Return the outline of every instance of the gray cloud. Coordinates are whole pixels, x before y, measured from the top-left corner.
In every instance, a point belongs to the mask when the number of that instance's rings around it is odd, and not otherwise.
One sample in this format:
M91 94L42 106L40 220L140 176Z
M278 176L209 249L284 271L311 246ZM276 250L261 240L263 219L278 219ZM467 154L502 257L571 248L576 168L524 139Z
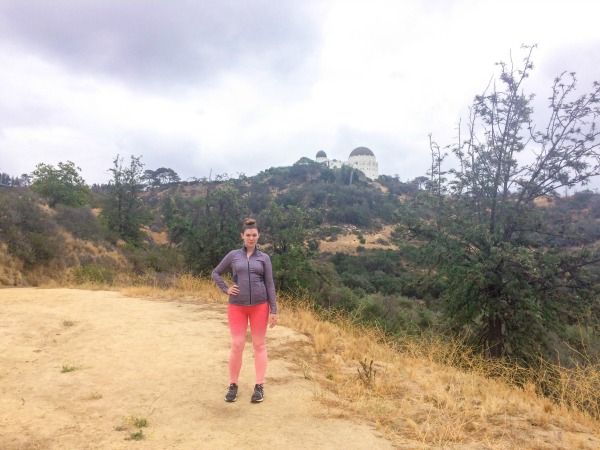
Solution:
M87 182L105 182L113 156L141 155L147 168L171 167L184 178L228 173L252 175L273 166L292 164L304 155L312 158L323 148L331 158L345 159L353 148L363 145L375 151L381 174L398 174L403 181L423 174L429 165L428 133L442 146L455 141L456 125L476 94L480 94L495 71L494 62L508 58L511 48L517 64L522 56L517 47L524 42L541 44L533 56L536 67L527 83L527 92L536 92L540 116L545 111L552 78L564 70L578 71L581 92L589 88L600 43L593 31L594 14L584 14L585 0L558 0L565 8L537 8L522 1L523 14L515 15L505 8L506 0L491 0L486 8L469 0L407 0L399 3L386 0L76 0L0 0L0 151L3 155L0 171L15 174L31 171L38 162L52 164L69 159L81 166ZM534 21L526 15L535 13L544 18ZM508 20L514 30L506 34Z
M0 5L0 38L8 37L35 52L78 71L102 74L123 79L131 83L164 88L169 86L195 84L222 72L248 66L276 75L284 75L300 69L303 63L303 58L311 52L319 37L312 1L242 1L238 0L204 1L188 1L98 0L84 1L60 0L24 2L20 0L3 0Z

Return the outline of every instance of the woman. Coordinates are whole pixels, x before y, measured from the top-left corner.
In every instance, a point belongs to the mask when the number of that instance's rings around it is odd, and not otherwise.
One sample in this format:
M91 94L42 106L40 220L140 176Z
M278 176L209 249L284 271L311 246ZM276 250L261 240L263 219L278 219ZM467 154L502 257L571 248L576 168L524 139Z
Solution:
M276 325L277 310L275 288L273 279L271 262L269 256L258 249L259 233L255 219L245 219L241 234L244 244L242 248L229 252L212 272L212 277L221 290L229 295L228 308L228 321L232 340L229 361L230 385L224 400L232 403L237 399L238 381L242 360L248 322L251 330L255 364L256 382L251 400L254 404L264 400L264 380L267 364L266 336L267 326L272 327ZM228 286L220 276L230 268L233 272L233 285Z

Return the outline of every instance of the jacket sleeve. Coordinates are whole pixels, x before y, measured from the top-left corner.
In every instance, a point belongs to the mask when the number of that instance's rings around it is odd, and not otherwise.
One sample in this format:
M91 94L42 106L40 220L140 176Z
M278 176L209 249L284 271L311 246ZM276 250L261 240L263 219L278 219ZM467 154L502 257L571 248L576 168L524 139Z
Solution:
M276 296L275 283L274 285L272 266L271 261L269 256L265 254L264 275L264 279L267 291L267 295L270 306L270 314L277 314Z
M214 269L211 274L212 279L213 279L218 287L225 293L227 293L229 287L224 281L221 276L225 272L231 267L233 256L233 252L231 252L226 255L218 265Z

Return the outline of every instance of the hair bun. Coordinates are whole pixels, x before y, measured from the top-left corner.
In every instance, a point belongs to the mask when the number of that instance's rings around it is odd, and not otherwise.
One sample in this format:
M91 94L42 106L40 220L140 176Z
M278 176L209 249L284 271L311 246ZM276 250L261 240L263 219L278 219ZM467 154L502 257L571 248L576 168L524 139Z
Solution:
M244 219L244 224L247 225L252 225L256 224L256 220L251 218L248 218Z

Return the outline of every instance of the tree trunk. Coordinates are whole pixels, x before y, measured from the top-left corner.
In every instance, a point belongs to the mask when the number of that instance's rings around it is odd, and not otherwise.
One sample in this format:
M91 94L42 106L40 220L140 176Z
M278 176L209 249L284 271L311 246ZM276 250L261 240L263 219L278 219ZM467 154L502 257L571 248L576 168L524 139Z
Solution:
M487 340L489 356L495 358L499 358L503 356L505 352L504 343L504 331L503 333L504 324L502 318L496 315L488 318L488 333Z

